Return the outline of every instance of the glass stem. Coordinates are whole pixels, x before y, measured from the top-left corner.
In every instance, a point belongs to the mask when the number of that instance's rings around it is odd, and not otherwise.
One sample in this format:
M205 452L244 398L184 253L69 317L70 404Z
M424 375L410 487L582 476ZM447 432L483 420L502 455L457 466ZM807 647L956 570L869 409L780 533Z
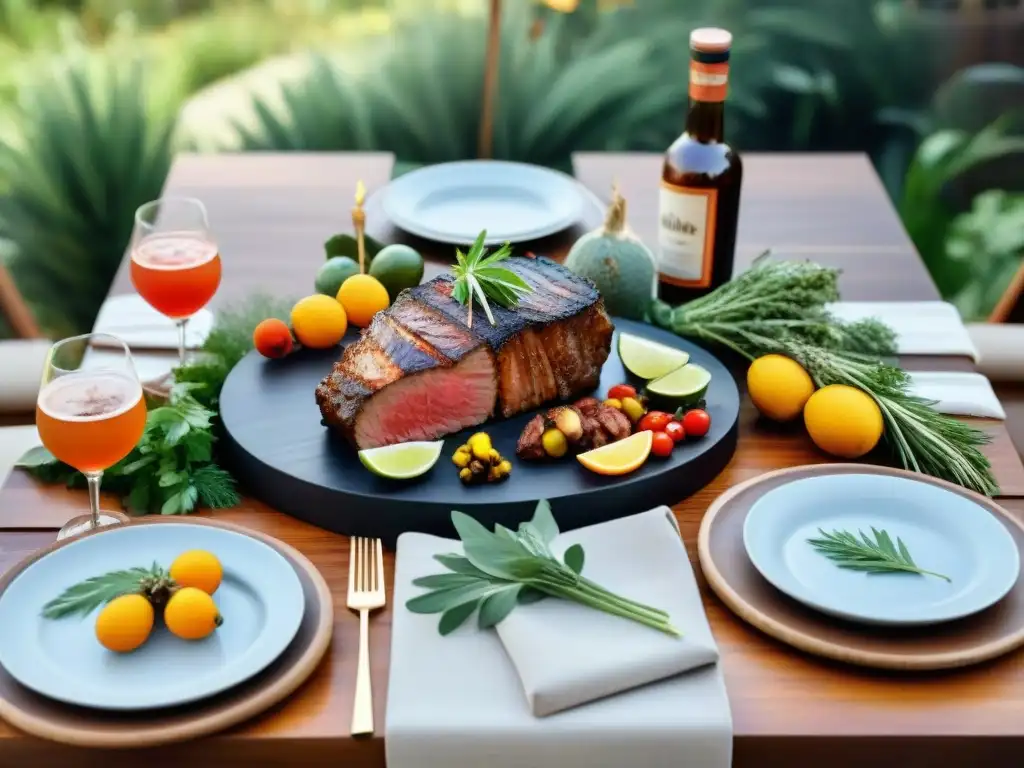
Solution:
M84 472L88 485L88 491L92 523L92 529L98 528L100 523L99 516L100 494L100 487L103 471L96 471L94 472Z
M178 331L179 368L185 365L186 333L186 326L189 318L175 320Z

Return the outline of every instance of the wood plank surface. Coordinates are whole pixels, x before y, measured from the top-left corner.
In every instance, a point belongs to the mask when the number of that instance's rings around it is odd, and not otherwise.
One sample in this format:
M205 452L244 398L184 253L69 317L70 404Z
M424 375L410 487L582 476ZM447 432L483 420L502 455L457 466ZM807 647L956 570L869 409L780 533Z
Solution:
M797 653L744 625L703 587L709 619L721 651L734 718L736 766L874 765L913 768L988 760L997 765L1015 765L1024 746L1024 670L1020 653L971 670L899 677L842 666ZM239 508L217 512L217 517L264 531L297 547L321 569L335 594L336 622L333 649L310 682L282 706L228 733L191 743L141 752L78 751L27 737L0 723L0 765L170 766L301 765L383 766L383 736L391 607L370 620L378 735L357 741L349 736L358 620L344 608L348 555L347 541L247 499ZM349 210L356 180L362 178L370 190L379 189L390 176L390 155L183 156L175 163L166 191L201 196L206 203L225 258L225 277L218 303L259 290L296 295L310 292L313 269L323 260L322 241L335 232L350 231ZM785 254L842 266L844 295L851 299L935 299L937 295L869 164L863 157L846 155L754 156L747 157L738 264L769 244ZM826 460L799 429L768 428L747 403L742 412L738 450L730 465L702 491L674 506L692 558L700 519L711 502L731 485L768 470ZM0 571L51 540L59 523L85 506L85 494L41 485L17 472L0 493ZM577 175L602 197L616 178L630 201L634 229L652 239L658 157L651 155L578 155ZM988 451L1006 495L1024 495L1024 470L1002 423L979 422L996 437ZM907 359L907 366L946 370L970 369L964 358ZM112 292L132 290L122 268ZM1004 505L1024 516L1024 500L1006 499ZM394 561L387 557L389 600ZM431 254L437 268L446 256L440 251Z

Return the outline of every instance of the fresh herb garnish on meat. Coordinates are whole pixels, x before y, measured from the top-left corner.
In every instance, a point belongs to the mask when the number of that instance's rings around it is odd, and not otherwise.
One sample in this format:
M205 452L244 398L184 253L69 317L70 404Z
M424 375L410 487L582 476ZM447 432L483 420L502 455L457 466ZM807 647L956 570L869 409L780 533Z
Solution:
M467 254L456 248L457 263L451 271L456 278L452 293L454 299L467 307L467 326L472 328L473 298L480 304L492 326L496 325L488 301L490 300L506 308L512 308L518 303L520 296L533 291L533 287L511 270L495 265L512 255L511 247L508 242L489 255L484 245L487 230L482 230Z

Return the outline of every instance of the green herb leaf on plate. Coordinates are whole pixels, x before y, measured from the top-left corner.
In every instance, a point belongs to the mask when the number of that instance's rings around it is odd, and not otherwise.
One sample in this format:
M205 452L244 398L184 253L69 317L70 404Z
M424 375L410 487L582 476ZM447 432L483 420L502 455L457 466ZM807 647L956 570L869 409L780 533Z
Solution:
M830 534L819 528L820 538L807 539L814 548L841 568L874 574L891 573L908 573L920 575L931 575L951 582L948 576L920 568L914 561L905 543L898 536L894 544L888 532L871 527L874 539L858 530L859 537L848 531L833 530Z
M87 579L68 588L57 597L46 603L42 610L42 617L50 619L58 619L74 615L87 615L97 608L122 595L139 592L143 583L148 579L158 579L165 575L163 570L155 563L149 569L141 567L111 572Z
M583 547L579 544L574 544L565 551L563 558L564 562L571 570L577 574L581 573L583 569L585 557Z
M479 608L478 625L481 629L486 629L494 626L508 616L517 604L519 592L523 589L523 584L512 584L493 593L481 601Z

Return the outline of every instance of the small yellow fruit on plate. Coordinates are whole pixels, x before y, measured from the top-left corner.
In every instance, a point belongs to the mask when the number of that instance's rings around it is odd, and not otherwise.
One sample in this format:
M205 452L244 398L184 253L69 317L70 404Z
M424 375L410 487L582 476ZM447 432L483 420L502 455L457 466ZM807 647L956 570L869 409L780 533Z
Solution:
M169 575L179 587L194 587L210 595L214 594L220 585L223 574L221 563L215 555L205 550L190 550L179 555L172 563L169 570Z
M209 635L224 622L211 595L193 587L185 587L176 591L164 608L164 620L169 630L178 637L188 640L199 640Z
M368 326L377 312L387 309L390 303L388 292L382 283L376 278L368 274L360 274L352 276L345 280L337 294L337 300L344 308L350 322L354 325L360 327Z
M601 475L624 475L636 470L644 464L650 454L654 433L650 431L642 431L620 440L578 455L577 459L588 469Z
M297 301L290 314L291 325L297 339L305 347L319 349L332 347L340 341L347 330L348 320L344 309L338 301L322 294L314 294Z
M849 459L859 458L873 449L882 436L884 424L880 409L872 397L859 389L845 385L834 384L819 389L808 400L804 408L805 425L812 440L820 449L834 456Z
M109 602L100 612L96 619L95 632L98 641L106 648L112 651L124 653L137 649L148 639L154 624L154 609L149 600L140 594L130 594L118 597Z
M781 422L790 421L800 416L806 403L814 391L814 384L809 374L799 363L788 357L776 354L769 354L759 358L750 365L747 372L747 387L751 400L760 413L767 418Z

